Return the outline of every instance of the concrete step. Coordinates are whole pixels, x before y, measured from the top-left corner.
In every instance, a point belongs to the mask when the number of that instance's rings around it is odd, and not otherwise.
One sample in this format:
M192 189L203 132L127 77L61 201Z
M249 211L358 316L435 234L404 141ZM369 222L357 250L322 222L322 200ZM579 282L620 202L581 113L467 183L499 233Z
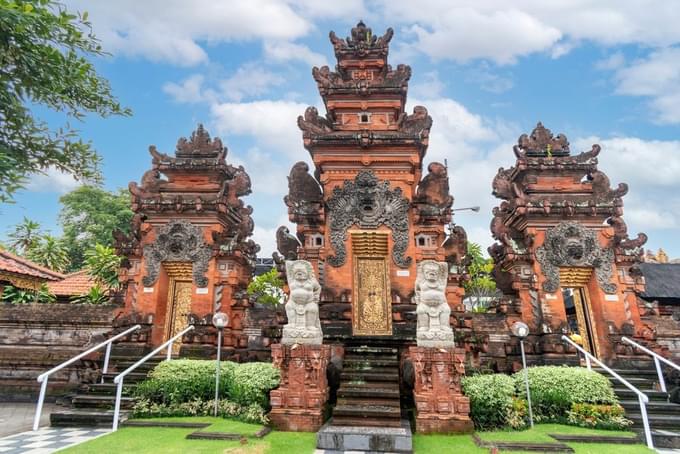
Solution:
M396 356L398 353L398 349L394 348L386 347L380 347L358 346L349 346L344 348L345 353L349 355L353 354L360 355L374 354L385 355L392 355Z
M117 385L114 383L96 383L94 384L84 384L79 387L80 393L84 394L95 395L115 395ZM123 395L126 395L126 389L135 387L135 384L128 384L126 379L124 384Z
M654 380L644 377L630 376L632 377L622 377L632 385L641 390L643 389L656 390L656 383ZM625 387L621 381L610 375L606 376L609 379L613 386L620 387Z
M401 416L401 409L398 407L372 404L366 405L345 405L337 404L333 410L333 416L347 416L357 418L368 418L372 419L391 418L395 418L399 419Z
M637 394L627 388L623 387L614 387L614 391L620 400L637 400ZM650 401L661 401L666 402L668 399L668 394L660 391L641 390L648 397Z
M95 426L110 426L113 422L113 410L99 410L70 409L50 413L50 422L51 426L62 427ZM127 419L127 412L121 410L121 420Z
M115 395L99 395L79 394L75 396L71 400L73 408L99 408L112 409L115 404ZM134 404L136 398L124 396L125 397L121 397L121 408L130 409Z
M400 399L400 392L397 384L391 387L383 386L379 387L371 386L349 386L344 384L338 389L337 394L338 398L369 398L392 399Z
M646 406L648 414L680 415L680 405L674 403L658 401L650 401ZM621 400L620 405L625 409L627 413L639 413L640 406L638 399L634 400Z
M397 418L370 418L347 416L333 416L329 423L333 426L358 427L366 427L389 428L401 427L401 421Z
M613 371L625 378L628 377L646 377L655 380L659 379L657 373L655 369L624 369L614 368ZM597 367L593 367L593 370L609 377L613 377L608 372L601 368Z
M656 430L660 429L669 430L676 432L680 432L680 415L676 416L675 415L659 414L648 413L648 419L651 428ZM641 415L638 413L629 412L631 413L626 413L626 417L634 422L634 427L643 427Z
M680 432L676 431L660 430L651 430L652 437L655 448L680 449ZM644 434L640 434L642 440L644 440Z
M362 357L353 356L344 358L343 365L344 369L362 367L367 364L372 366L379 367L393 367L398 368L400 364L397 359L387 358L370 358Z
M124 383L125 385L138 383L146 379L148 374L145 372L140 372L134 371L125 376ZM119 372L109 372L102 375L105 383L113 383L114 378L119 375Z
M342 383L350 382L350 384L369 382L387 382L398 383L399 377L398 371L382 372L377 372L370 370L360 370L362 371L354 370L348 371L344 370L341 374L340 378Z
M366 423L362 426L343 426L335 424L331 421L323 426L317 434L317 448L337 452L378 452L413 453L412 436L408 421L397 421L398 425L391 427L366 427Z
M378 398L374 397L366 398L346 397L338 398L337 406L346 407L352 406L365 407L374 406L387 407L391 407L400 408L400 401L398 397L396 399L392 398Z

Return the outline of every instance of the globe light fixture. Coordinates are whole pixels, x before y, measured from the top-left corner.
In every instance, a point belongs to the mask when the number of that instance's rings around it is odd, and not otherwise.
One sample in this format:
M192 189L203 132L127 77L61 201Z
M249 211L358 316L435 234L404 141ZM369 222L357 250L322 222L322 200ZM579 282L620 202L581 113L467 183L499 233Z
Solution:
M213 325L217 328L218 332L216 366L216 378L215 391L214 412L214 416L217 417L218 411L219 387L221 354L222 338L222 330L228 325L229 319L228 315L222 312L218 312L213 315L212 320Z
M512 325L511 330L512 334L520 339L520 344L524 375L524 379L526 388L528 408L529 412L530 426L534 426L529 384L528 375L524 345L524 339L529 335L530 331L528 325L522 321L517 321Z

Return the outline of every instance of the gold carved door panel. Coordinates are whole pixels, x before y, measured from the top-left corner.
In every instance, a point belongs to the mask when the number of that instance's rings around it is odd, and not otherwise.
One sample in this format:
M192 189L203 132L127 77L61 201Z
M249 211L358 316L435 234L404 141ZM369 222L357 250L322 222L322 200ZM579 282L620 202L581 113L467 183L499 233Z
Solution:
M167 340L179 333L188 326L188 317L191 311L192 291L192 281L183 281L171 279L168 300L168 309L166 319L166 335L165 339ZM172 349L174 354L178 354L182 342L175 341Z
M352 234L354 258L352 319L353 335L375 336L392 334L392 321L391 290L389 276L389 267L387 259L387 234L380 232L357 232Z

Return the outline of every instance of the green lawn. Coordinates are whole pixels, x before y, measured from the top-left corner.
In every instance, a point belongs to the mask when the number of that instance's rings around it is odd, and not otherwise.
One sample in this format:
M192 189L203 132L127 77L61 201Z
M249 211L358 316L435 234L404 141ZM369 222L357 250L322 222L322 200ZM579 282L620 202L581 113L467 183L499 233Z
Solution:
M310 454L315 450L317 436L313 433L285 432L274 431L262 439L248 439L246 446L237 441L185 440L186 435L196 430L235 433L252 436L261 426L224 419L208 417L184 417L180 418L159 418L154 421L209 422L211 426L201 429L124 427L116 432L79 445L61 452L73 454L88 453L96 454L159 453L251 454L277 454L281 453ZM540 424L529 430L519 432L501 431L477 433L485 441L518 441L557 442L546 434L552 433L571 434L592 434L616 436L635 436L630 432L608 431L596 430L553 424ZM414 453L434 453L439 454L454 453L479 454L488 453L488 449L476 447L470 435L413 435ZM650 454L654 452L641 445L567 443L578 454L599 454L605 452L615 452L619 454Z

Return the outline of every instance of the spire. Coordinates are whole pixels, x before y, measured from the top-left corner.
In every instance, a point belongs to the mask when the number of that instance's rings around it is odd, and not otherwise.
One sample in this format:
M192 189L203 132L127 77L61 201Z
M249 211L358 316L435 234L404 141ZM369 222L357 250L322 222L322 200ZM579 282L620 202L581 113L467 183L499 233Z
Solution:
M525 154L526 156L543 157L557 157L569 155L569 143L565 135L559 133L555 138L549 129L545 128L541 122L540 121L528 137L525 133L518 138L518 145L515 146L515 152Z

